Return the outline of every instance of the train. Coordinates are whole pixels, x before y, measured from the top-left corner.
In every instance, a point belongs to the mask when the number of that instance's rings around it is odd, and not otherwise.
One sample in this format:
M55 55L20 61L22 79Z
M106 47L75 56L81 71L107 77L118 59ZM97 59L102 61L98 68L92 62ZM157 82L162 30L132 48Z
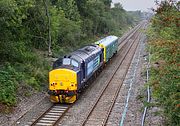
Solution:
M50 101L54 103L74 103L78 98L79 92L81 92L85 87L89 85L89 81L93 79L100 72L113 56L117 53L118 47L118 38L119 37L111 35L113 36L108 36L92 44L88 45L73 52L67 55L66 55L62 58L58 58L53 64L53 68L49 73L49 84L48 93L50 96Z

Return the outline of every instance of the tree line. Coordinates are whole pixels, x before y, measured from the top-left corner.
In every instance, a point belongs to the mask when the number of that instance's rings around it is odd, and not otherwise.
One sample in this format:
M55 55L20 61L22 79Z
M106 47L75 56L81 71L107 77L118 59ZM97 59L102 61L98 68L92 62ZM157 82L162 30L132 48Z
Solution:
M38 90L48 85L48 71L50 68L48 62L44 57L48 55L55 57L57 57L89 43L93 42L103 36L106 36L111 34L119 36L123 34L123 32L140 20L140 13L139 11L132 13L125 11L120 3L115 4L113 8L111 6L111 0L0 0L0 30L1 28L0 37L0 56L1 54L0 63L0 103L3 104L13 105L17 103L17 97L18 93L23 96L27 96L31 94L31 90Z

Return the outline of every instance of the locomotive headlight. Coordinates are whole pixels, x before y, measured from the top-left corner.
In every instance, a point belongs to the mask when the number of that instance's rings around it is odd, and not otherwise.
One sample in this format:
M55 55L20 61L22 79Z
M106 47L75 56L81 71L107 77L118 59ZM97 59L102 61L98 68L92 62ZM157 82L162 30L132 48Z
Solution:
M71 82L70 86L74 86L74 84L75 83Z
M54 82L50 85L53 86L54 86L55 83Z
M54 82L50 85L53 86L57 85L58 84Z

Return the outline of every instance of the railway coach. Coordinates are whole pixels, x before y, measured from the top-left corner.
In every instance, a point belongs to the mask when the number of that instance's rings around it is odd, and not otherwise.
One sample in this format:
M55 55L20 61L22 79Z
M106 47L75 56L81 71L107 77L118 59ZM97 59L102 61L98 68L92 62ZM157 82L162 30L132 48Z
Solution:
M118 47L118 37L114 36L108 36L103 39L96 42L94 42L104 49L104 61L105 63L109 61L113 56L113 55L117 53Z
M117 53L118 43L117 44L118 37L114 36L109 36L99 41L94 44L87 46L84 47L75 51L70 54L56 60L53 65L53 69L49 73L49 89L48 94L49 92L51 102L58 103L74 103L77 99L78 92L82 90L88 83L88 81L94 77L101 68L103 68L104 64L109 61L110 58L116 53Z

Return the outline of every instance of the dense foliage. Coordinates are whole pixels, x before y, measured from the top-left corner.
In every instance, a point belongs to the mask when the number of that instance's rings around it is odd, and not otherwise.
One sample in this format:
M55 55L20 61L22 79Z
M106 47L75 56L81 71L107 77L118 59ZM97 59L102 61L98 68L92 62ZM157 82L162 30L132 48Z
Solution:
M47 59L48 54L54 57L56 57L80 47L88 43L96 40L100 37L110 34L114 34L119 36L128 28L133 26L134 22L139 20L139 16L130 14L124 10L120 4L116 4L114 8L111 8L111 0L0 0L0 26L1 30L0 35L0 56L1 54L0 63L0 105L4 104L11 105L16 104L17 99L17 95L24 96L30 95L31 91L38 90L47 85L49 65L46 59Z
M158 4L160 6L155 10L154 10L156 13L153 19L151 20L152 24L149 30L149 50L152 54L151 58L152 62L151 74L151 78L149 83L152 85L153 89L153 95L157 102L157 105L161 106L163 109L163 114L166 120L166 125L180 125L180 35L180 19L180 12L179 8L180 2L176 3L169 0L165 0Z

